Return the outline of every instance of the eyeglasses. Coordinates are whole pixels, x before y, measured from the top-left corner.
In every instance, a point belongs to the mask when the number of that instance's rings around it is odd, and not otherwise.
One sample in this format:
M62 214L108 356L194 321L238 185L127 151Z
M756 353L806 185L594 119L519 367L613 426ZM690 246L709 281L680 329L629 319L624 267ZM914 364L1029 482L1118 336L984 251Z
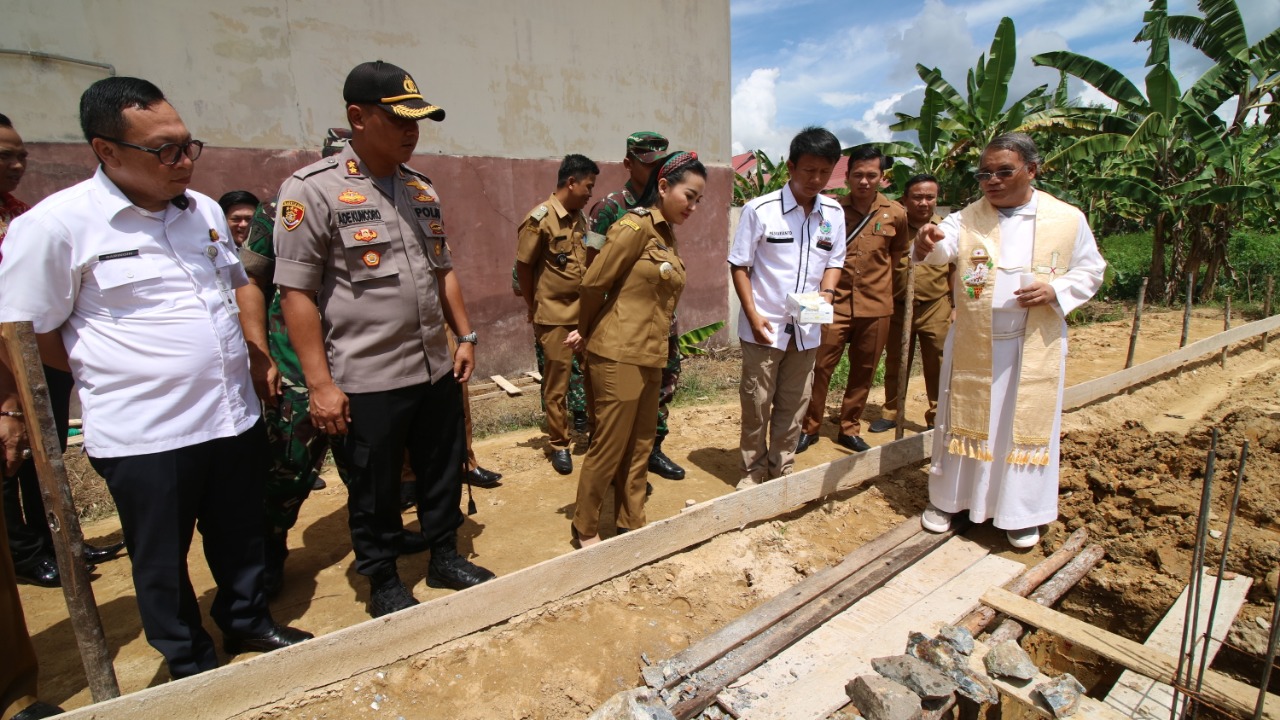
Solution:
M985 183L997 177L1003 180L1011 177L1026 167L1025 165L1015 169L1002 169L992 172L978 172L973 175L974 179L980 183Z
M171 167L176 166L184 155L194 162L201 155L204 144L202 141L193 139L182 143L166 143L157 148L151 148L134 144L110 137L98 135L98 138L127 147L155 155L160 163Z

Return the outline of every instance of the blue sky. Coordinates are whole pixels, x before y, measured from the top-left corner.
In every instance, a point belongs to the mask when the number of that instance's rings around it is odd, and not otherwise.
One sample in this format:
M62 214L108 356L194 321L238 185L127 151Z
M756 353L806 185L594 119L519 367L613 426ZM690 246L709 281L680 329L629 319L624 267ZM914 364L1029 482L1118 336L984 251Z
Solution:
M775 157L784 154L792 134L808 124L822 125L836 133L845 146L890 139L895 110L918 115L924 87L915 71L916 62L941 69L943 76L963 91L967 71L989 46L999 20L1006 15L1014 19L1018 43L1018 64L1011 83L1010 101L1042 84L1057 85L1057 71L1032 66L1029 57L1042 52L1066 49L1101 60L1124 72L1142 88L1147 45L1133 43L1148 4L1143 0L767 0L730 0L732 39L732 140L735 154L760 147ZM1280 24L1280 0L1237 0L1252 43ZM1173 70L1184 88L1210 65L1203 55L1180 43L1173 44ZM1072 82L1071 93L1089 102L1106 98L1082 83ZM1198 14L1193 0L1169 0L1171 14Z

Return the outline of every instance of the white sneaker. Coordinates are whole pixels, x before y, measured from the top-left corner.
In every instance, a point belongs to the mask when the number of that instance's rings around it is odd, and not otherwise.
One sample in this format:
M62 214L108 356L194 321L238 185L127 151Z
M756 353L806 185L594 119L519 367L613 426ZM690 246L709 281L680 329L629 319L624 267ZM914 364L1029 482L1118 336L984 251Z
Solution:
M944 511L934 506L930 502L927 506L921 517L921 524L924 529L931 532L940 533L947 532L950 528L952 514Z
M1007 538L1010 544L1015 548L1024 549L1034 547L1040 540L1039 526L1017 530L1010 530L1006 531Z

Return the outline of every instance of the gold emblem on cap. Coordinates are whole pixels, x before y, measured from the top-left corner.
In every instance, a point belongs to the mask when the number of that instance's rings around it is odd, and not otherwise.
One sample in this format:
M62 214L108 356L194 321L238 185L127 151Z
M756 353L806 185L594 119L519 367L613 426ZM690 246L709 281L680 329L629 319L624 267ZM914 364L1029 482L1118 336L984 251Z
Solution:
M419 90L412 78L406 74L404 78L403 85L404 88L407 93L418 94Z

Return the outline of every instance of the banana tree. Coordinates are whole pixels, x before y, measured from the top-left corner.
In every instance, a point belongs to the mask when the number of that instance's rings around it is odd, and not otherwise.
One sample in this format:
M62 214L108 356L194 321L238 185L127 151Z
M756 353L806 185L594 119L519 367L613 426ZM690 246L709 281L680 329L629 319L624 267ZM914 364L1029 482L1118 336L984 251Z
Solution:
M753 151L754 165L744 173L735 173L733 191L735 205L742 205L755 198L782 188L789 180L789 172L784 158L780 157L775 164L762 149Z

